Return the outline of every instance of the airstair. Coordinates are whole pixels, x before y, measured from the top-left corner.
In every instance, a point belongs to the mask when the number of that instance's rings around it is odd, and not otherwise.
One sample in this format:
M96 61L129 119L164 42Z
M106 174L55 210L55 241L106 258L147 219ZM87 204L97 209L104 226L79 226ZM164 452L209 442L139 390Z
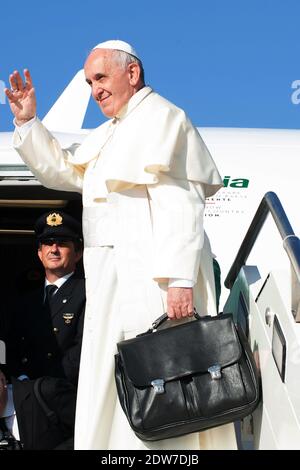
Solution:
M225 281L225 286L231 290L223 309L224 313L233 313L236 322L240 324L248 337L257 364L261 379L262 400L255 412L237 425L238 444L240 449L300 449L300 241L294 232L279 199L275 193L269 191L263 198L239 250ZM265 277L261 275L259 263L255 265L246 264L266 220L270 215L273 219L275 231L279 232L288 262L288 269L271 269ZM269 260L272 267L272 256Z

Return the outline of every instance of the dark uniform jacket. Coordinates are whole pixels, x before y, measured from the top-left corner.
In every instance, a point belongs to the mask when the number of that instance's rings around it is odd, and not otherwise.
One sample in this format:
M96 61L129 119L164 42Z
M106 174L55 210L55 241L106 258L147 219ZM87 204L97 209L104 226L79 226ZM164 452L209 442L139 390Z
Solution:
M9 323L9 332L7 336L7 367L13 383L14 402L16 410L21 441L25 449L32 450L60 448L65 449L72 449L74 428L77 386L83 330L85 303L85 281L74 274L59 288L51 300L50 305L44 302L44 285L28 294L13 310ZM26 375L30 380L22 381L15 379L21 375ZM39 382L39 401L37 397L36 386ZM55 421L50 420L48 411L55 417ZM45 405L48 410L46 414Z
M7 348L7 364L11 375L17 377L23 374L33 379L43 376L62 377L76 385L78 377L83 327L85 303L85 281L73 274L58 290L51 300L50 308L44 302L44 285L28 294L17 307L12 318Z

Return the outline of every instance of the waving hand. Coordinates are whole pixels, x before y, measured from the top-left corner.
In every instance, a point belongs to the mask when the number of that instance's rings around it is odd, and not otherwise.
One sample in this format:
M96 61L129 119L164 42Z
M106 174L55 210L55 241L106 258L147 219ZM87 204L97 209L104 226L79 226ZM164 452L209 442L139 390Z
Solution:
M25 123L31 119L36 115L36 100L35 91L32 84L32 80L28 69L24 69L24 76L25 80L23 81L21 76L19 72L15 71L9 76L9 80L11 89L6 88L5 93L9 101L10 108L16 119L16 124L21 125Z

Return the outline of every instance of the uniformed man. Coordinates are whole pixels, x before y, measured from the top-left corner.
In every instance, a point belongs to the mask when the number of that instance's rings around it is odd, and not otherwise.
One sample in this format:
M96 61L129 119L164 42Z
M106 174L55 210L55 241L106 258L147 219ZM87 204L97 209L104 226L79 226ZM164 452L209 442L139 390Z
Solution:
M12 376L19 378L14 389L14 396L19 426L23 421L24 416L18 416L24 408L22 404L23 396L20 380L24 378L31 380L46 376L61 379L66 382L58 381L60 388L63 383L67 383L68 394L72 385L74 390L69 401L72 420L74 420L76 392L78 377L82 338L85 303L85 286L84 281L76 272L76 266L82 256L82 235L80 223L69 215L60 211L53 211L42 215L36 222L35 231L38 243L38 256L45 270L45 281L41 287L29 293L19 302L13 317L12 328L7 347L7 362L9 370ZM41 448L47 448L47 444L43 444ZM22 429L19 430L22 438ZM65 408L69 403L64 403Z

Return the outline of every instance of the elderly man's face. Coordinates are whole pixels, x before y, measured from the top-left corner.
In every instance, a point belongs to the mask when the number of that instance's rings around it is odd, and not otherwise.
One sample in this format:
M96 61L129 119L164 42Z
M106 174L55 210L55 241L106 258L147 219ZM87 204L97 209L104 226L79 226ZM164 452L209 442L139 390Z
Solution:
M133 80L132 67L136 67L132 63L125 69L121 67L112 59L113 51L105 49L95 49L89 56L85 64L84 69L87 83L91 86L93 99L95 99L104 115L110 118L116 116L121 109L129 100L135 92L135 81Z

